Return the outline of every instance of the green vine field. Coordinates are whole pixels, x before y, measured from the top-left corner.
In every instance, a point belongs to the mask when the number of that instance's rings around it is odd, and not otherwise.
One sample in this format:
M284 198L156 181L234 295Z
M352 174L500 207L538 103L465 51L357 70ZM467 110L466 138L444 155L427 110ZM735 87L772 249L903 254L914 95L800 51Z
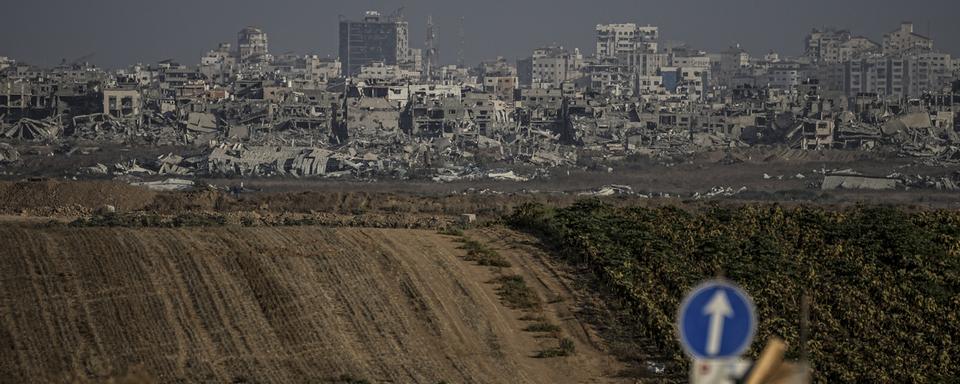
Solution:
M519 207L508 219L510 226L537 234L567 262L592 272L606 298L623 303L618 309L633 322L633 330L677 361L685 361L676 337L674 319L683 294L703 280L720 276L739 284L753 296L760 321L757 336L748 354L755 358L769 336L781 336L790 346L788 358L800 357L801 296L810 297L809 338L805 346L817 381L870 382L938 382L956 380L960 372L960 212L941 210L908 211L900 208L859 206L850 208L784 207L777 205L748 205L737 207L709 207L700 209L617 207L594 200L583 200L563 209L533 203Z

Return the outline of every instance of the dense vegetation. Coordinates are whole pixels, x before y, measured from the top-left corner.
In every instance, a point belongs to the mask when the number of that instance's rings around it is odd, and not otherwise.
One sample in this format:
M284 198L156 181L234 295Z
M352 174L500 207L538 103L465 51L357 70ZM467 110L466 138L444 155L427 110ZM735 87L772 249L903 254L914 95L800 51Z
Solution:
M722 275L745 288L754 297L760 323L750 354L755 357L768 337L778 335L787 341L792 359L800 355L800 298L806 294L811 298L808 355L818 380L873 382L942 382L960 378L960 222L960 211L910 211L886 207L858 207L834 210L809 207L786 208L776 205L701 208L693 212L674 207L652 208L619 208L593 200L584 200L564 209L532 204L521 206L509 218L510 225L539 234L568 262L591 271L600 290L634 321L634 331L679 361L684 360L674 330L674 318L684 292L703 280Z

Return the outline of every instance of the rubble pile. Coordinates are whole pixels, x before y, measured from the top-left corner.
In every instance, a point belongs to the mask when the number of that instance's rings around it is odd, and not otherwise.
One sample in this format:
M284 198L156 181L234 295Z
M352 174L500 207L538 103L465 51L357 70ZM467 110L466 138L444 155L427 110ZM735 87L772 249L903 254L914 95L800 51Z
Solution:
M10 162L17 162L20 158L20 153L12 145L4 143L0 143L0 164Z
M805 57L787 58L774 54L752 58L740 46L712 55L682 44L658 52L659 29L628 24L602 26L597 46L612 44L634 52L624 55L600 51L591 57L560 46L541 47L515 65L500 57L474 67L426 65L412 48L409 57L324 58L317 55L269 54L266 45L237 47L225 44L203 56L198 66L169 61L108 71L78 60L47 69L4 59L0 68L0 140L14 149L3 148L0 161L9 164L30 154L19 147L43 144L67 149L52 156L72 155L81 147L123 146L136 155L138 148L171 147L188 148L154 159L135 155L141 163L101 159L74 170L80 175L105 175L338 178L453 181L487 179L521 182L548 177L554 168L588 168L602 172L625 160L647 158L667 166L688 163L697 153L755 146L771 146L808 152L830 149L895 153L933 167L960 165L959 66L952 72L944 68L955 60L928 47L921 51L888 52L857 39L865 48L844 58ZM837 79L857 71L864 76L877 76L882 60L894 60L932 71L886 89L837 85ZM369 52L406 51L408 47L369 46ZM604 41L614 30L632 43ZM722 191L702 191L701 197L731 194L724 186ZM731 157L720 161L732 164L743 160ZM834 42L850 38L844 35L825 40ZM546 69L563 67L563 74Z
M22 118L16 122L10 127L3 130L2 137L19 141L51 141L57 139L63 132L63 127L52 118L41 120L36 120L28 118Z
M696 192L691 196L695 200L706 199L718 197L728 197L737 195L746 191L747 187L744 186L737 189L727 186L716 186L707 191L703 193Z
M956 171L948 176L934 176L912 175L906 175L898 173L893 173L887 176L887 178L896 179L900 185L910 188L920 188L941 190L950 191L955 191L960 190L960 171Z

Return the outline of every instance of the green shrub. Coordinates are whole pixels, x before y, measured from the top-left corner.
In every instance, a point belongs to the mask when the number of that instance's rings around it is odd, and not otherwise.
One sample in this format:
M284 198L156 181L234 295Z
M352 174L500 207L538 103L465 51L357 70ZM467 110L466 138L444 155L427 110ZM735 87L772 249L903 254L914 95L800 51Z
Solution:
M518 318L518 320L525 321L532 321L541 322L545 321L545 317L541 315L537 315L528 313Z
M575 344L571 339L567 338L560 338L558 342L559 346L555 348L551 348L540 351L538 353L536 356L538 358L543 358L562 357L571 355L575 353Z
M215 214L195 213L187 213L175 216L171 218L151 213L137 213L123 214L109 213L102 215L95 215L88 218L80 218L70 223L70 226L77 227L187 227L214 226L224 226L227 221L225 216Z
M493 249L477 241L465 237L462 242L464 244L459 248L467 250L467 254L464 260L477 262L478 265L485 266L489 266L506 268L511 267L511 263Z
M187 213L174 217L171 223L173 227L192 227L215 226L222 226L226 224L226 219L224 216L213 214Z
M497 291L501 298L508 307L519 309L538 309L542 306L540 299L532 289L527 286L522 276L516 275L505 275L494 279L494 282L499 284Z
M457 227L446 227L439 231L440 234L445 235L463 237L464 233L462 229Z

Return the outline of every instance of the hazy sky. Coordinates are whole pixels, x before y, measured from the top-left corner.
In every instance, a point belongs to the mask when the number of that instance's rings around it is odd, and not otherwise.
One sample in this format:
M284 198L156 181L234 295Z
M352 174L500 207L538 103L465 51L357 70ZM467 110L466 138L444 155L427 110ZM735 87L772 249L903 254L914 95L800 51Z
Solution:
M896 28L902 20L914 21L918 32L932 35L938 48L952 54L960 55L960 0L674 0L670 1L618 0L409 0L402 2L366 0L323 1L301 0L33 0L6 2L0 27L0 55L44 66L94 53L89 62L108 67L118 67L137 62L150 63L170 57L185 64L197 64L201 55L221 42L236 43L236 33L246 25L259 25L269 34L271 53L294 52L336 56L338 15L359 19L365 9L377 9L387 13L404 4L413 47L422 47L427 14L432 14L440 30L441 61L456 62L460 16L464 18L467 63L502 56L512 59L528 55L533 48L552 43L579 48L587 55L594 51L594 28L597 23L630 22L660 26L662 39L684 41L703 50L719 50L737 42L756 55L773 50L790 55L800 54L803 37L813 26L839 26L881 42L883 33Z

